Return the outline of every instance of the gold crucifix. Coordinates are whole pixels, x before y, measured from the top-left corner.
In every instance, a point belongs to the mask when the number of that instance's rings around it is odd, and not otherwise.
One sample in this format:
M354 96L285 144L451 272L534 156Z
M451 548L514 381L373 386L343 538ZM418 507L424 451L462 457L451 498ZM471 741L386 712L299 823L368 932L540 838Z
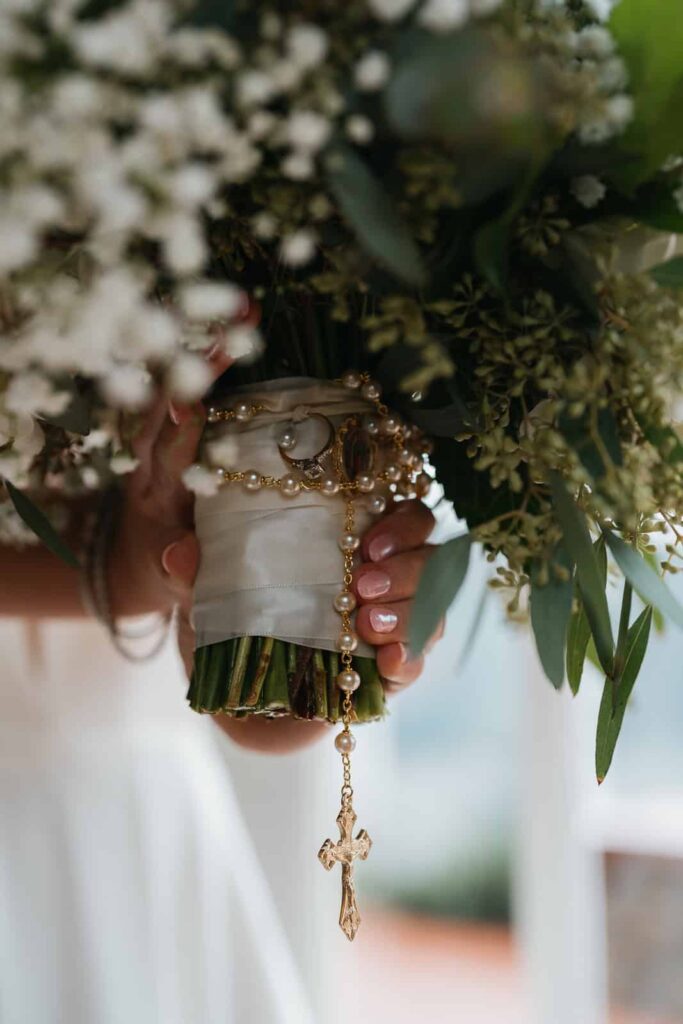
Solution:
M322 864L328 872L338 861L342 866L342 897L339 923L342 930L350 941L354 939L361 920L356 901L353 877L353 863L356 857L366 861L372 845L372 841L365 829L360 831L354 840L353 830L357 817L350 802L343 802L337 821L341 838L336 844L330 838L326 839L318 855Z

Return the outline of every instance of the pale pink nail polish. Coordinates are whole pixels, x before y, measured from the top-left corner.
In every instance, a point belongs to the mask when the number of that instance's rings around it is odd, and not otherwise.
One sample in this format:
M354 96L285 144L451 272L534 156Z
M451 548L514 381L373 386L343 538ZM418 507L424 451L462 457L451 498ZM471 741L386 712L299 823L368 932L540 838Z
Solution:
M395 552L396 548L395 542L393 538L387 535L379 535L370 541L368 549L368 554L371 561L375 562L379 562L389 557Z
M384 608L371 608L369 615L370 623L374 631L378 633L390 633L396 628L398 621L398 617L396 613Z
M391 585L390 577L385 572L377 571L369 571L360 576L357 586L358 592L361 597L371 600L383 596L388 593Z
M161 558L161 564L163 569L168 575L172 575L169 565L169 556L174 549L178 546L178 542L173 542L166 547L162 553Z

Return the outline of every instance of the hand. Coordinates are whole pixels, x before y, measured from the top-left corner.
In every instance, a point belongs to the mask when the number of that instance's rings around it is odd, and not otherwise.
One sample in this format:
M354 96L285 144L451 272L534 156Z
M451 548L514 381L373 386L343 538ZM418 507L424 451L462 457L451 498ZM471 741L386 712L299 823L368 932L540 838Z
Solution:
M169 611L175 606L179 606L184 656L192 656L191 640L188 650L189 629L186 621L191 604L191 587L198 567L199 551L193 528L193 497L182 484L182 474L195 460L206 417L202 403L183 405L169 402L168 396L160 394L147 413L141 428L132 443L133 452L139 461L138 467L126 480L123 511L109 561L109 588L113 615L120 616L141 614L153 611ZM214 378L218 378L233 361L216 347L207 356Z
M364 536L361 549L364 562L355 571L353 585L359 604L356 620L356 630L361 638L377 648L377 665L388 692L398 690L415 681L422 672L424 661L423 656L411 657L407 644L409 621L419 577L432 548L425 543L434 526L434 518L430 510L419 499L398 503L393 511L378 521ZM428 647L443 635L443 620Z

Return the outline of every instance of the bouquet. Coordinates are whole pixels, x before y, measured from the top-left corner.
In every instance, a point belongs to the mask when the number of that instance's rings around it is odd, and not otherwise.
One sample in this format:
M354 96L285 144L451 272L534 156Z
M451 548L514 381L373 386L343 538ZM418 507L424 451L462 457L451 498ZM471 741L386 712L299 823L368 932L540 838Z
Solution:
M661 611L683 626L683 613L661 578L679 569L683 505L683 446L675 421L683 374L683 128L683 24L672 0L393 0L230 2L207 0L12 0L0 13L0 473L5 484L0 523L5 540L27 543L31 529L68 558L57 529L39 509L46 497L96 492L133 468L130 431L156 388L193 401L209 382L200 351L215 340L240 362L212 391L204 451L185 479L197 496L197 526L203 550L195 616L199 645L188 699L196 710L338 719L363 721L383 714L382 688L369 650L357 649L348 586L359 529L390 500L426 492L435 472L465 531L435 552L425 570L411 627L413 648L419 651L464 582L471 545L484 545L511 614L527 608L541 663L552 685L579 691L586 656L597 663L606 678L597 729L596 775L604 779L647 645L653 615ZM605 591L615 568L621 575L621 614L612 624Z

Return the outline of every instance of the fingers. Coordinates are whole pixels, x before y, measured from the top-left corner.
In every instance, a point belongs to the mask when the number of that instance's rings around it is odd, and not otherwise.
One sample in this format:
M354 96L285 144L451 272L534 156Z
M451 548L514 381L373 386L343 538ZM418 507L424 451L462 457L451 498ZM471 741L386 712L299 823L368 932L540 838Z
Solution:
M407 644L409 635L409 624L414 601L405 600L392 603L381 602L361 606L357 612L355 625L358 633L362 640L374 646L384 646L398 642ZM427 653L443 634L444 626L443 619L425 648Z
M377 653L377 668L384 681L386 691L390 693L404 688L417 680L422 672L424 665L424 657L411 658L406 646L401 643L392 643L379 649Z
M190 594L193 588L199 565L200 552L197 537L193 532L189 532L178 540L171 543L163 550L160 561L162 569L168 576L171 583L179 592Z
M353 588L361 604L381 601L392 602L405 600L414 596L423 567L434 547L425 545L418 549L402 553L375 564L371 562L364 563L355 570Z
M421 547L432 532L435 520L431 510L418 499L398 503L394 510L374 524L364 536L361 550L364 558L371 562L382 562L393 555Z
M165 521L189 528L192 521L192 496L183 485L182 474L196 460L197 451L207 416L201 402L191 406L175 406L173 418L168 417L161 430L153 450L150 486L155 492L155 501Z

